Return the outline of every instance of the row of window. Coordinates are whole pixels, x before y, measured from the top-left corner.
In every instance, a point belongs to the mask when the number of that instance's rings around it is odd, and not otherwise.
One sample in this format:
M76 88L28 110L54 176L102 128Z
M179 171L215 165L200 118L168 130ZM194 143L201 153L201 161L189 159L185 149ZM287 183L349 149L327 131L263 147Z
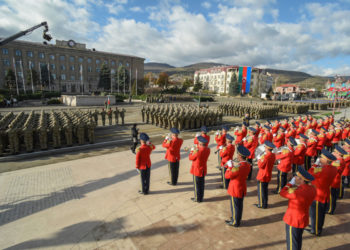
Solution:
M44 59L45 58L45 54L44 52L40 52L39 51L38 56L40 59ZM33 58L34 54L32 51L27 51L27 57L32 58ZM9 53L7 48L3 48L2 50L2 54L4 55L8 55L8 53ZM15 50L15 55L18 56L22 56L22 54L21 50ZM59 58L61 61L65 61L66 57L65 55L60 55ZM75 58L74 56L70 56L69 59L70 62L75 62ZM54 60L56 55L50 54L49 57L52 60ZM78 60L79 63L81 63L85 60L81 57L79 57ZM116 65L116 61L112 60L111 62L111 66L115 66ZM96 59L96 64L100 64L101 62L101 60L100 59ZM89 63L93 62L91 58L87 58L87 62ZM104 59L103 63L107 65L108 65L108 61ZM119 66L123 66L123 62L122 64L120 61ZM129 63L126 63L126 67L129 67Z

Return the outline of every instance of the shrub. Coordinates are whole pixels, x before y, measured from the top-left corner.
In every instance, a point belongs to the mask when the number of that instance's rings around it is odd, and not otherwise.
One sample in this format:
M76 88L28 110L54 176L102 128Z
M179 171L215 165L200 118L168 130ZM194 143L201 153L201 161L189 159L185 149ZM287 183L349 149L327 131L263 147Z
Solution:
M47 104L50 105L62 104L61 100L56 98L52 99L51 98L48 102L47 100Z

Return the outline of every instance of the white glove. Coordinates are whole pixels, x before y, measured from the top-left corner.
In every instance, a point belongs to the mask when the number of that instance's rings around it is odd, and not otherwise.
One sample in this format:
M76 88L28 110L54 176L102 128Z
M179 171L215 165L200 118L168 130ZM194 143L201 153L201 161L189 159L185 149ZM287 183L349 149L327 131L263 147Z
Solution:
M165 138L165 140L169 140L170 139L167 135Z
M289 183L292 185L295 185L296 179L295 181L295 177L293 177L290 181Z
M319 165L320 163L320 159L318 157L315 162L316 165Z
M200 135L200 133L196 133L195 137L199 137Z
M242 141L244 141L244 142L248 140L245 138L243 138Z
M219 149L221 150L223 147L224 146L220 146Z
M194 151L194 147L191 147L191 151Z
M216 132L215 134L216 136L219 135L219 132Z
M259 134L258 138L261 138L262 136L263 135Z
M273 137L277 136L275 135L277 134L273 134Z
M289 132L287 131L283 132L286 134Z
M151 142L149 141L146 142L147 145L151 145Z
M233 165L232 160L228 160L230 161L227 161L226 165L231 168Z
M236 126L235 131L238 131L240 129L237 127Z

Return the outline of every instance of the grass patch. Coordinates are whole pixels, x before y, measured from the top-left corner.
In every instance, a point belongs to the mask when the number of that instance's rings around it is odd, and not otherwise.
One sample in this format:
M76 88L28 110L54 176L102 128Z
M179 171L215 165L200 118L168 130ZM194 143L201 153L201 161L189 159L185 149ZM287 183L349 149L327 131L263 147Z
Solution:
M333 115L333 113L332 112L328 112L321 115L324 116L328 116ZM342 113L340 112L334 112L334 116L335 115Z

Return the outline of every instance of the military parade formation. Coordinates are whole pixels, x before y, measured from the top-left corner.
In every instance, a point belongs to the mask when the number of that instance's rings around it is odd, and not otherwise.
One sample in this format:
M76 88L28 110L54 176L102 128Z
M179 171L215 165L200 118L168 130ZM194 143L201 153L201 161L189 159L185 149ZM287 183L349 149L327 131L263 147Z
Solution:
M226 126L216 132L214 138L217 145L218 165L221 174L222 186L229 196L231 211L231 218L226 220L226 224L233 227L238 227L242 224L243 203L247 190L247 183L252 179L252 173L256 172L257 187L258 193L256 207L262 209L268 209L269 184L273 178L277 179L277 185L275 193L288 200L288 207L283 219L285 223L287 249L302 249L302 237L304 229L313 235L318 236L322 235L326 214L336 214L337 200L344 197L345 187L350 187L350 121L341 120L335 121L333 116L317 119L309 115L305 115L282 120L268 121L264 124L257 123L249 127L245 120L242 125L231 129ZM210 139L207 127L203 124L193 141L194 146L190 149L184 148L189 154L188 158L192 162L190 172L193 177L194 195L191 199L195 202L204 202L205 178L208 168L207 162L211 151L208 146ZM178 137L180 130L173 126L161 145L166 149L165 157L168 161L170 180L168 184L177 186L180 161L180 152L183 140ZM150 154L155 147L147 134L143 133L140 135L141 145L136 151L136 168L140 170L142 188L139 192L145 195L150 193L150 182L149 178L151 167ZM276 177L272 175L274 169L278 170Z
M255 119L264 119L272 117L277 117L279 111L277 107L273 106L266 106L259 104L261 103L239 102L226 102L228 103L223 103L218 106L218 108L224 115L229 116L243 117L245 114L249 114L249 117L251 117Z
M143 106L141 110L142 122L145 122L147 124L151 124L162 128L169 129L176 126L179 130L200 128L202 125L209 126L215 126L222 123L223 119L223 114L221 111L214 109L209 109L209 105L204 106L200 106L193 104L159 104L155 105L151 105Z

